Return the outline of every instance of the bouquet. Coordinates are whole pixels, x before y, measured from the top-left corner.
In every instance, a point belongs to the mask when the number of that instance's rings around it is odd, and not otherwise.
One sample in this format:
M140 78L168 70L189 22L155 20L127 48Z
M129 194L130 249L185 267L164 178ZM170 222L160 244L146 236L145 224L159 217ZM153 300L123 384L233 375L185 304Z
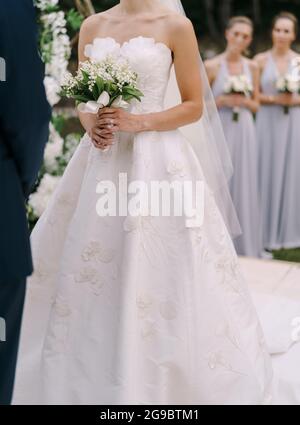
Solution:
M249 79L246 75L242 74L243 75L239 75L229 76L225 84L224 91L225 94L237 94L245 96L250 97L253 91L253 86L250 80ZM238 107L234 107L233 110L233 120L238 122L239 118L240 108Z
M68 72L61 87L60 95L65 97L75 99L77 108L80 112L96 114L100 109L107 106L112 107L127 108L132 99L136 99L140 102L143 94L137 87L137 81L138 77L137 73L132 70L127 60L116 59L115 57L109 55L101 61L87 61L79 63L79 68L75 76Z
M283 76L280 76L276 82L276 89L277 89L279 93L286 93L291 94L298 93L300 89L300 81L298 75L288 74L287 74ZM288 105L284 105L284 113L287 114L289 113L289 107Z

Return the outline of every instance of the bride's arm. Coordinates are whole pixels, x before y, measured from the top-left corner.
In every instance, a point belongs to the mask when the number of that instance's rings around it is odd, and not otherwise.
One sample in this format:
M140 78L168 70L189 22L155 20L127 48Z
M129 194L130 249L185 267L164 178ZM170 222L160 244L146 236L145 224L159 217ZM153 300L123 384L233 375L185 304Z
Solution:
M197 40L192 23L188 18L176 16L171 33L171 46L174 56L174 65L177 81L181 96L182 103L166 110L161 112L145 114L141 116L141 131L154 130L160 131L171 130L198 120L202 116L203 105L202 85L199 64L199 53Z
M78 116L81 123L83 127L92 139L93 144L97 147L104 141L107 145L111 145L114 139L114 137L112 133L112 129L106 128L106 129L100 126L99 119L97 114L83 113L78 111ZM83 23L81 27L79 36L78 53L78 58L79 62L85 62L88 58L84 54L84 49L86 44L90 43L93 38L94 26L94 18L93 16L86 19Z
M199 59L199 53L197 40L192 23L188 18L177 15L172 17L172 21L170 32L171 46L174 56L174 64L177 81L181 96L182 103L173 107L160 112L147 113L143 114L132 114L121 109L115 110L111 108L104 108L101 112L101 119L105 125L105 119L109 118L113 118L116 125L121 131L135 132L148 131L165 131L172 130L193 122L201 118L203 109L203 98Z

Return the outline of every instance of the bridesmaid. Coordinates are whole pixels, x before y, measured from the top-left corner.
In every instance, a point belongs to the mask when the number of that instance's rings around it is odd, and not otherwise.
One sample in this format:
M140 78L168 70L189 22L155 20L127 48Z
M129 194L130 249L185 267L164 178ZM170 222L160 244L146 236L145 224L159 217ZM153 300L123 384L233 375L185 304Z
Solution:
M234 240L237 254L257 257L261 256L263 249L262 243L261 212L259 201L257 173L258 159L256 133L253 115L259 108L259 73L257 64L243 56L243 52L247 49L252 41L253 25L251 20L244 16L231 18L227 26L226 33L227 47L223 53L205 62L206 68L219 111L226 138L231 154L234 170L230 186L232 198L236 208L243 234ZM248 96L236 94L224 94L227 81L230 76L246 76L253 88L252 94ZM233 119L233 112L235 108L239 108L239 116L237 121Z
M261 195L263 219L263 239L265 248L274 249L300 247L300 141L300 99L298 94L278 94L276 87L276 82L279 76L283 75L292 70L294 58L299 56L290 48L296 38L298 23L296 17L289 13L283 12L274 18L272 32L273 45L271 49L256 56L255 59L260 69L261 77L261 88L260 101L262 106L257 115L257 129L260 155L259 168L259 180ZM288 107L289 113L284 112L284 106Z

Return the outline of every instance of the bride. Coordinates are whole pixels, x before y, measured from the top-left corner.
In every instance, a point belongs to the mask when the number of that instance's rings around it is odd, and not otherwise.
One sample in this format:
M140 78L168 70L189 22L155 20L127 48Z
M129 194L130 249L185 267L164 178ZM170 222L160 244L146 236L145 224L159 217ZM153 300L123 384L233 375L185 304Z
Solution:
M211 113L215 109L199 55L197 42L191 21L185 16L179 0L121 0L117 6L86 19L80 31L79 60L100 60L108 54L127 59L138 75L140 89L144 95L141 102L133 102L128 109L102 108L98 115L80 113L80 119L86 131L47 208L34 229L31 238L35 271L28 281L13 402L19 404L253 404L271 403L272 367L261 326L246 285L241 274L230 234L235 232L234 214L229 212L225 196L230 167L219 122ZM185 216L119 215L98 215L96 210L99 182L109 181L120 191L119 177L122 172L127 176L128 182L175 181L203 182L203 220L188 222ZM181 102L166 109L167 93L174 98L174 75Z

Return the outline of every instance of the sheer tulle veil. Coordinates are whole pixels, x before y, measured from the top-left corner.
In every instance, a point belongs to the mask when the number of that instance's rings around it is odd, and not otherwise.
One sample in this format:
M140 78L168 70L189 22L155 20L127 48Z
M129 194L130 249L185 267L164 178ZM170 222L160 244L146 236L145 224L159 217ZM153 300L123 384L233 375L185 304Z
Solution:
M199 159L202 168L207 182L210 188L214 193L215 199L232 238L234 238L241 234L241 229L235 208L232 201L229 189L229 181L233 173L233 168L230 153L226 142L216 104L209 83L203 61L199 52L199 71L201 75L204 97L204 110L201 119L196 122L180 128L181 131L185 137L191 144L195 153ZM168 87L166 92L165 103L165 107L169 108L181 102L181 98L176 79L174 65L172 65ZM182 15L186 16L184 9L180 0L160 0L160 3L166 7Z

